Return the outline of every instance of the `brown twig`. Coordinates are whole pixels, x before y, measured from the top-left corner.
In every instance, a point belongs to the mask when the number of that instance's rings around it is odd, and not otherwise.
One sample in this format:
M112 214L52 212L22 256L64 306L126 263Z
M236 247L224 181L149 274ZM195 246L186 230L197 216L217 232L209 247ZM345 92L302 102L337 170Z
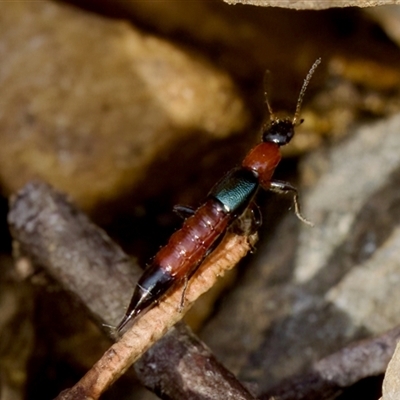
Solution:
M179 310L182 288L176 290L156 307L150 310L135 322L133 326L126 332L118 342L114 344L92 368L74 387L56 398L60 400L96 399L117 379L151 346L157 341L174 325L180 320L196 299L212 287L219 276L223 275L225 271L236 265L249 249L248 242L246 238L230 234L221 245L206 261L200 268L199 272L193 277L187 288L184 308L181 313Z
M326 357L315 363L313 367L309 373L292 378L264 394L260 399L267 400L273 399L278 400L323 400L331 399L348 387L365 378L379 375L384 373L396 347L397 342L400 340L400 326L393 329L379 336L354 343L333 354Z
M187 328L183 323L179 323L158 342L147 351L135 364L134 368L140 375L146 387L158 388L156 393L160 396L168 391L171 399L182 398L194 400L228 399L232 400L241 399L255 399L251 394L243 392L243 387L232 373L220 366L219 362L207 348L199 341L195 335L187 333ZM166 381L165 376L172 377L171 369L175 371L174 379ZM175 330L182 333L177 341ZM157 374L154 373L154 365L157 365ZM212 391L206 389L212 387ZM185 393L181 392L184 387Z
M45 184L34 183L28 185L12 200L9 218L10 228L14 237L18 242L22 253L27 255L53 275L63 286L78 297L102 324L115 325L121 318L132 291L133 283L140 272L118 246L113 243L102 230L91 223L85 215L74 208L64 197ZM222 389L226 399L253 399L252 395L221 365L216 362L209 350L182 325L178 330L172 329L165 340L160 341L150 357L156 366L152 371L146 370L142 361L136 371L139 379L151 388L154 381L154 389L162 387L163 395L170 399L173 393L176 399L203 399L202 390L215 394L215 399L221 398ZM177 290L166 302L155 308L141 318L120 342L114 345L96 365L75 388L62 394L59 398L95 398L112 382L147 348L184 315L177 311L181 293ZM220 274L235 264L248 250L247 239L231 234L208 260L191 282L187 291L185 309L202 293L210 287ZM175 361L165 368L165 354L183 358L185 354L197 354L197 367L180 371ZM160 376L157 372L158 363L167 371ZM193 382L201 382L201 387L196 388ZM214 379L204 379L211 372ZM218 386L214 378L218 376ZM182 381L180 387L175 384Z

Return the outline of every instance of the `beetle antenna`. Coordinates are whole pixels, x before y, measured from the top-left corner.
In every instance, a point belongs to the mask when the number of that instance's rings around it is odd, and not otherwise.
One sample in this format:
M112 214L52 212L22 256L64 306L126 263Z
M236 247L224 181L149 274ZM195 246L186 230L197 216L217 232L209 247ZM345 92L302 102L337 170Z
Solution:
M264 75L264 92L265 100L269 114L271 122L272 121L276 120L276 118L269 101L268 94L269 83L270 71L268 70L267 69Z
M321 58L318 58L313 64L310 69L305 79L304 80L303 85L300 91L295 111L292 122L294 126L301 124L302 120L300 118L299 120L302 103L306 90L311 79L316 69L321 62Z

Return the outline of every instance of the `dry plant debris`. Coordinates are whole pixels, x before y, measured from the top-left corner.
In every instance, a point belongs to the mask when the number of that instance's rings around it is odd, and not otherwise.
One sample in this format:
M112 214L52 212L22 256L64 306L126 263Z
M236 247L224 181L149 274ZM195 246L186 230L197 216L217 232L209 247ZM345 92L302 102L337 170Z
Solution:
M146 214L144 199L166 204L165 195L192 205L223 172L236 162L245 145L237 139L225 142L221 140L247 126L249 113L244 109L244 97L257 127L264 112L261 81L266 68L272 70L272 98L278 108L291 110L297 89L311 61L322 55L324 67L310 89L310 101L304 108L305 123L290 154L298 154L322 144L321 138L352 134L356 138L325 149L305 169L304 180L312 190L303 199L306 214L317 226L311 231L286 218L271 240L260 244L238 285L202 334L212 353L184 324L172 329L134 364L138 380L165 399L203 399L211 392L215 398L253 398L241 382L249 382L255 393L269 394L285 379L295 374L293 381L279 387L280 398L291 399L301 392L320 399L335 394L368 374L382 373L397 335L383 334L398 324L398 251L400 240L398 225L398 119L386 119L361 133L356 127L361 117L383 117L399 113L399 51L392 42L377 33L378 27L356 8L311 13L260 7L230 7L222 1L186 2L93 2L92 11L105 4L130 23L107 17L50 1L3 3L0 18L1 90L0 110L1 186L7 195L33 177L41 177L63 189L85 209L111 219L116 214L126 218L119 205L124 202L131 213ZM84 304L98 325L115 325L120 319L140 270L106 235L53 190L34 183L26 188L11 210L10 223L21 253L25 254ZM30 357L35 327L29 319L32 313L16 311L13 316L28 316L18 325L31 332L21 365ZM374 18L396 39L396 12L377 13ZM359 354L355 349L368 352L362 368L343 363L343 355ZM7 302L12 285L5 289L1 280L1 315L9 315L10 305L24 302ZM266 216L264 236L269 237L278 211L275 202ZM33 280L49 291L54 287L33 267ZM19 393L25 393L24 373L33 381L37 376L19 368ZM339 3L325 0L306 2L313 10ZM32 273L26 257L17 264L20 275ZM1 359L1 376L12 376L12 364ZM385 384L388 389L396 367L395 359L388 371ZM279 2L279 6L305 7L306 1ZM13 330L4 328L1 339L13 338ZM332 374L341 378L327 384L324 376ZM380 343L383 353L366 350ZM240 381L216 360L215 353ZM153 220L166 221L161 211ZM255 138L245 131L243 141ZM315 367L322 382L309 381L316 377ZM3 393L13 386L1 383ZM132 224L129 233L143 228ZM109 371L109 383L117 375ZM75 0L80 6L91 1ZM350 345L363 337L366 341Z
M103 231L92 224L86 216L66 201L65 197L41 182L28 185L16 195L12 202L9 221L14 238L18 243L21 254L28 256L55 278L67 290L71 292L85 305L100 324L115 325L122 316L122 312L132 292L132 278L140 272L138 268L132 273L132 266L128 258L117 245L112 242ZM139 319L87 374L72 390L59 396L64 399L97 398L136 360L153 344L163 336L184 314L179 311L181 292L177 290L163 302ZM234 266L249 251L249 243L247 238L235 235L228 235L221 245L204 263L188 285L186 296L185 309L186 311L199 296L210 288L224 271ZM169 375L164 377L165 393L169 393L168 384L174 389L172 374L183 374L180 379L200 382L198 387L188 383L181 388L184 392L181 398L187 398L189 390L195 397L195 391L211 390L216 400L221 393L213 387L226 391L228 387L232 399L252 399L251 395L232 375L216 362L202 344L197 344L198 349L203 348L202 352L196 351L207 367L212 366L218 379L204 380L206 373L203 368L191 370L175 371L175 367L171 367ZM183 328L173 334L174 340L188 335ZM192 335L187 341L187 355L196 342ZM174 344L168 343L169 351L173 353ZM146 379L150 379L147 372Z
M279 7L300 10L318 10L342 7L370 7L394 4L400 4L400 1L396 0L223 0L229 4L242 4L255 6L272 7Z

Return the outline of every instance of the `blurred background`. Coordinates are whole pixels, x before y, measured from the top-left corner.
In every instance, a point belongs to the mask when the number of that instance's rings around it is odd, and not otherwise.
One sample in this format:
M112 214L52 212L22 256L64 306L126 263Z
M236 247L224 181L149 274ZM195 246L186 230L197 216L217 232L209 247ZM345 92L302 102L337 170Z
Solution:
M294 10L226 4L219 0L123 2L77 1L8 2L0 4L0 238L0 400L50 399L75 382L98 359L109 343L77 304L38 267L13 263L13 247L7 224L8 198L31 180L43 180L66 194L132 256L143 267L181 222L171 209L176 204L198 205L221 175L240 162L250 147L260 139L260 127L268 116L264 98L266 70L269 101L276 113L293 114L301 85L312 63L321 56L322 61L307 90L302 111L304 120L291 144L283 149L285 159L278 168L276 178L294 183L305 193L323 180L331 150L346 143L358 127L390 119L400 112L400 6L319 10ZM225 335L213 331L212 319L247 272L264 262L263 249L270 245L275 229L285 216L293 218L290 198L261 193L259 201L266 222L261 230L257 253L249 257L253 267L244 263L187 316L187 321L199 333L207 320L204 337L214 350ZM256 357L254 347L237 363L219 355L244 381L255 382L265 390L288 375L304 370L310 362L355 338L368 336L373 331L358 325L348 335L302 362L293 361L292 366L281 373L274 371L268 385L263 386L265 365ZM150 399L156 397L140 388L126 390L121 381L106 398ZM357 168L350 166L339 171L345 185L352 186L358 177L349 174ZM266 323L260 329L264 335L260 350L275 331ZM319 215L312 206L306 205L306 217L319 223ZM394 167L388 173L397 168L400 158L394 155ZM376 137L373 132L365 137L366 143ZM371 168L367 160L361 170ZM269 276L268 287L275 286ZM253 313L262 312L254 305ZM282 253L286 249L274 245ZM320 341L328 341L328 333Z

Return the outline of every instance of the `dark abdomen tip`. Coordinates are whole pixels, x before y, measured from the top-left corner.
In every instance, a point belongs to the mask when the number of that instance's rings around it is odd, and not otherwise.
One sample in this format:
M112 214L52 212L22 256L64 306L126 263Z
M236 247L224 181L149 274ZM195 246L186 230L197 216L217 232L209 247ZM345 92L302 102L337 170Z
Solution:
M116 329L119 332L132 320L139 316L142 312L155 305L157 300L171 288L175 284L173 277L166 271L157 265L153 264L146 269L136 285L134 291L131 301L124 317Z

